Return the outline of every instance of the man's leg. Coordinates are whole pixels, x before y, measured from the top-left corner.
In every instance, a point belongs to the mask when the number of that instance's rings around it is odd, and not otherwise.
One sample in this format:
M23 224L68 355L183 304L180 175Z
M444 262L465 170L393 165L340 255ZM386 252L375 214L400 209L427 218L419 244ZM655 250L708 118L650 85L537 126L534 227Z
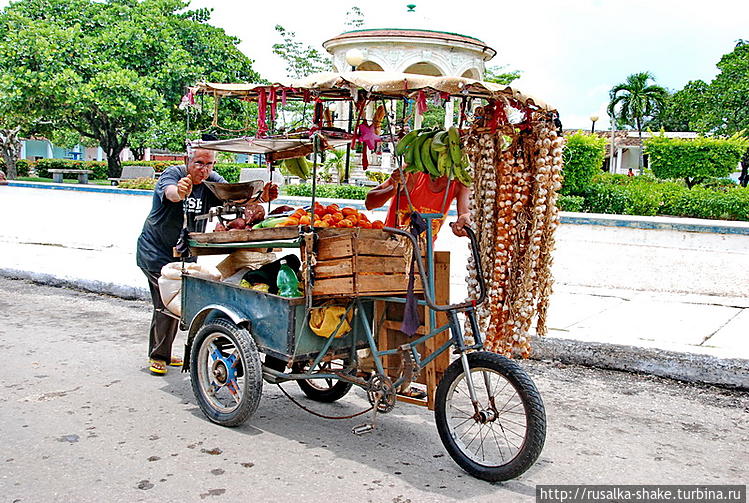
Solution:
M160 274L142 269L148 280L151 297L154 309L149 331L149 348L148 353L150 358L164 361L168 364L170 363L172 346L178 327L178 320L159 311L161 310L167 310L161 298L158 283L158 278Z

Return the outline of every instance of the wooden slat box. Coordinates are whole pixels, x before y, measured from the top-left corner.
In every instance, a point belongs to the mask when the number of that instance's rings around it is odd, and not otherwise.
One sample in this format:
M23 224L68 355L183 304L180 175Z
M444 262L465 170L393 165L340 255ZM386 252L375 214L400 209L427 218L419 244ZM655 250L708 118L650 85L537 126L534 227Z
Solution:
M314 277L313 296L354 296L403 293L407 291L411 252L411 247L408 239L379 230L353 228L355 229L321 229L318 233L316 265L314 267ZM414 291L421 292L421 282L417 272Z

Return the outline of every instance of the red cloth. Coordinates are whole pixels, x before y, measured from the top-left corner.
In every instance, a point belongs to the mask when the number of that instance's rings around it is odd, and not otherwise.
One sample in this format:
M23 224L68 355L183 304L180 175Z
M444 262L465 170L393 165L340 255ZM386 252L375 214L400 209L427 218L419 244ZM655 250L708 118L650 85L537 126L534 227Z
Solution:
M421 172L416 174L416 182L409 194L415 210L421 213L446 213L455 199L459 182L454 180L450 183L448 196L443 208L441 207L445 198L445 189L433 193L429 187L430 178L428 174ZM410 216L411 210L403 188L398 205L398 219L396 223L396 211L395 196L391 199L385 223L386 226L407 229L410 222ZM435 238L444 222L444 218L432 220L432 231Z

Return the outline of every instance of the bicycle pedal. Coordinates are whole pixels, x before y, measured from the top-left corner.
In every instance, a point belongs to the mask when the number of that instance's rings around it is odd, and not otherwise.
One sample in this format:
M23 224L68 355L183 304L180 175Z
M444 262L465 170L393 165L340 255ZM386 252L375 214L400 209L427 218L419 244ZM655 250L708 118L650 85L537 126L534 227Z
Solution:
M352 429L352 433L358 436L361 436L365 434L374 431L375 425L371 423L365 423L360 425L354 426Z

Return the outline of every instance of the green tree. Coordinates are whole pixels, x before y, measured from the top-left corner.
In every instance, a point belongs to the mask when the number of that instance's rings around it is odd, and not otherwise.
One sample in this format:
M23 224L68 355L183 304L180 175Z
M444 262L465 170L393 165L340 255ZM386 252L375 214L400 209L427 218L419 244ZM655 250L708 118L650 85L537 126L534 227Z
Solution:
M705 116L704 129L711 132L728 135L743 131L749 131L749 40L739 40L733 51L723 56L717 65L720 72L710 84L708 92L710 105ZM749 182L749 149L743 157L741 163L741 174L739 179L742 186L746 187Z
M346 14L346 19L345 26L352 30L360 29L364 26L365 22L364 17L365 17L364 12L361 8L356 5L353 5Z
M280 35L282 42L274 44L272 47L274 53L283 59L286 64L286 69L287 77L294 79L302 78L310 74L325 71L331 71L333 67L332 62L327 56L312 46L304 43L297 40L295 32L289 31L280 25L276 25L275 30Z
M667 96L652 120L646 126L654 130L677 131L704 131L704 118L710 106L709 85L701 80L689 81L681 90Z
M597 135L579 132L567 137L563 153L564 162L562 195L580 195L589 186L594 176L601 172L605 154L606 140Z
M183 114L176 107L186 87L200 80L215 81L252 81L258 78L251 61L237 49L238 39L226 35L223 30L209 25L210 11L206 9L188 10L189 2L180 0L19 0L0 12L0 96L10 95L11 108L18 115L29 109L48 124L46 130L68 130L99 143L107 155L109 176L117 176L120 170L119 154L132 141L135 147L157 143L153 137L169 123L183 123Z
M610 91L610 102L608 108L608 113L621 123L636 127L641 143L642 137L643 121L654 116L659 107L662 107L668 92L662 87L648 82L655 79L650 72L640 72L628 76L625 82L614 86ZM639 169L641 175L643 170L643 149L640 148Z
M749 146L749 141L738 133L728 138L712 137L708 138L702 137L694 139L667 138L661 135L650 138L645 141L645 145L650 161L650 166L657 177L662 179L683 178L688 189L710 177L726 177L735 170L739 161Z
M487 68L483 80L485 81L504 85L508 85L521 76L521 71L518 70L506 71L506 65L502 66L495 66Z

